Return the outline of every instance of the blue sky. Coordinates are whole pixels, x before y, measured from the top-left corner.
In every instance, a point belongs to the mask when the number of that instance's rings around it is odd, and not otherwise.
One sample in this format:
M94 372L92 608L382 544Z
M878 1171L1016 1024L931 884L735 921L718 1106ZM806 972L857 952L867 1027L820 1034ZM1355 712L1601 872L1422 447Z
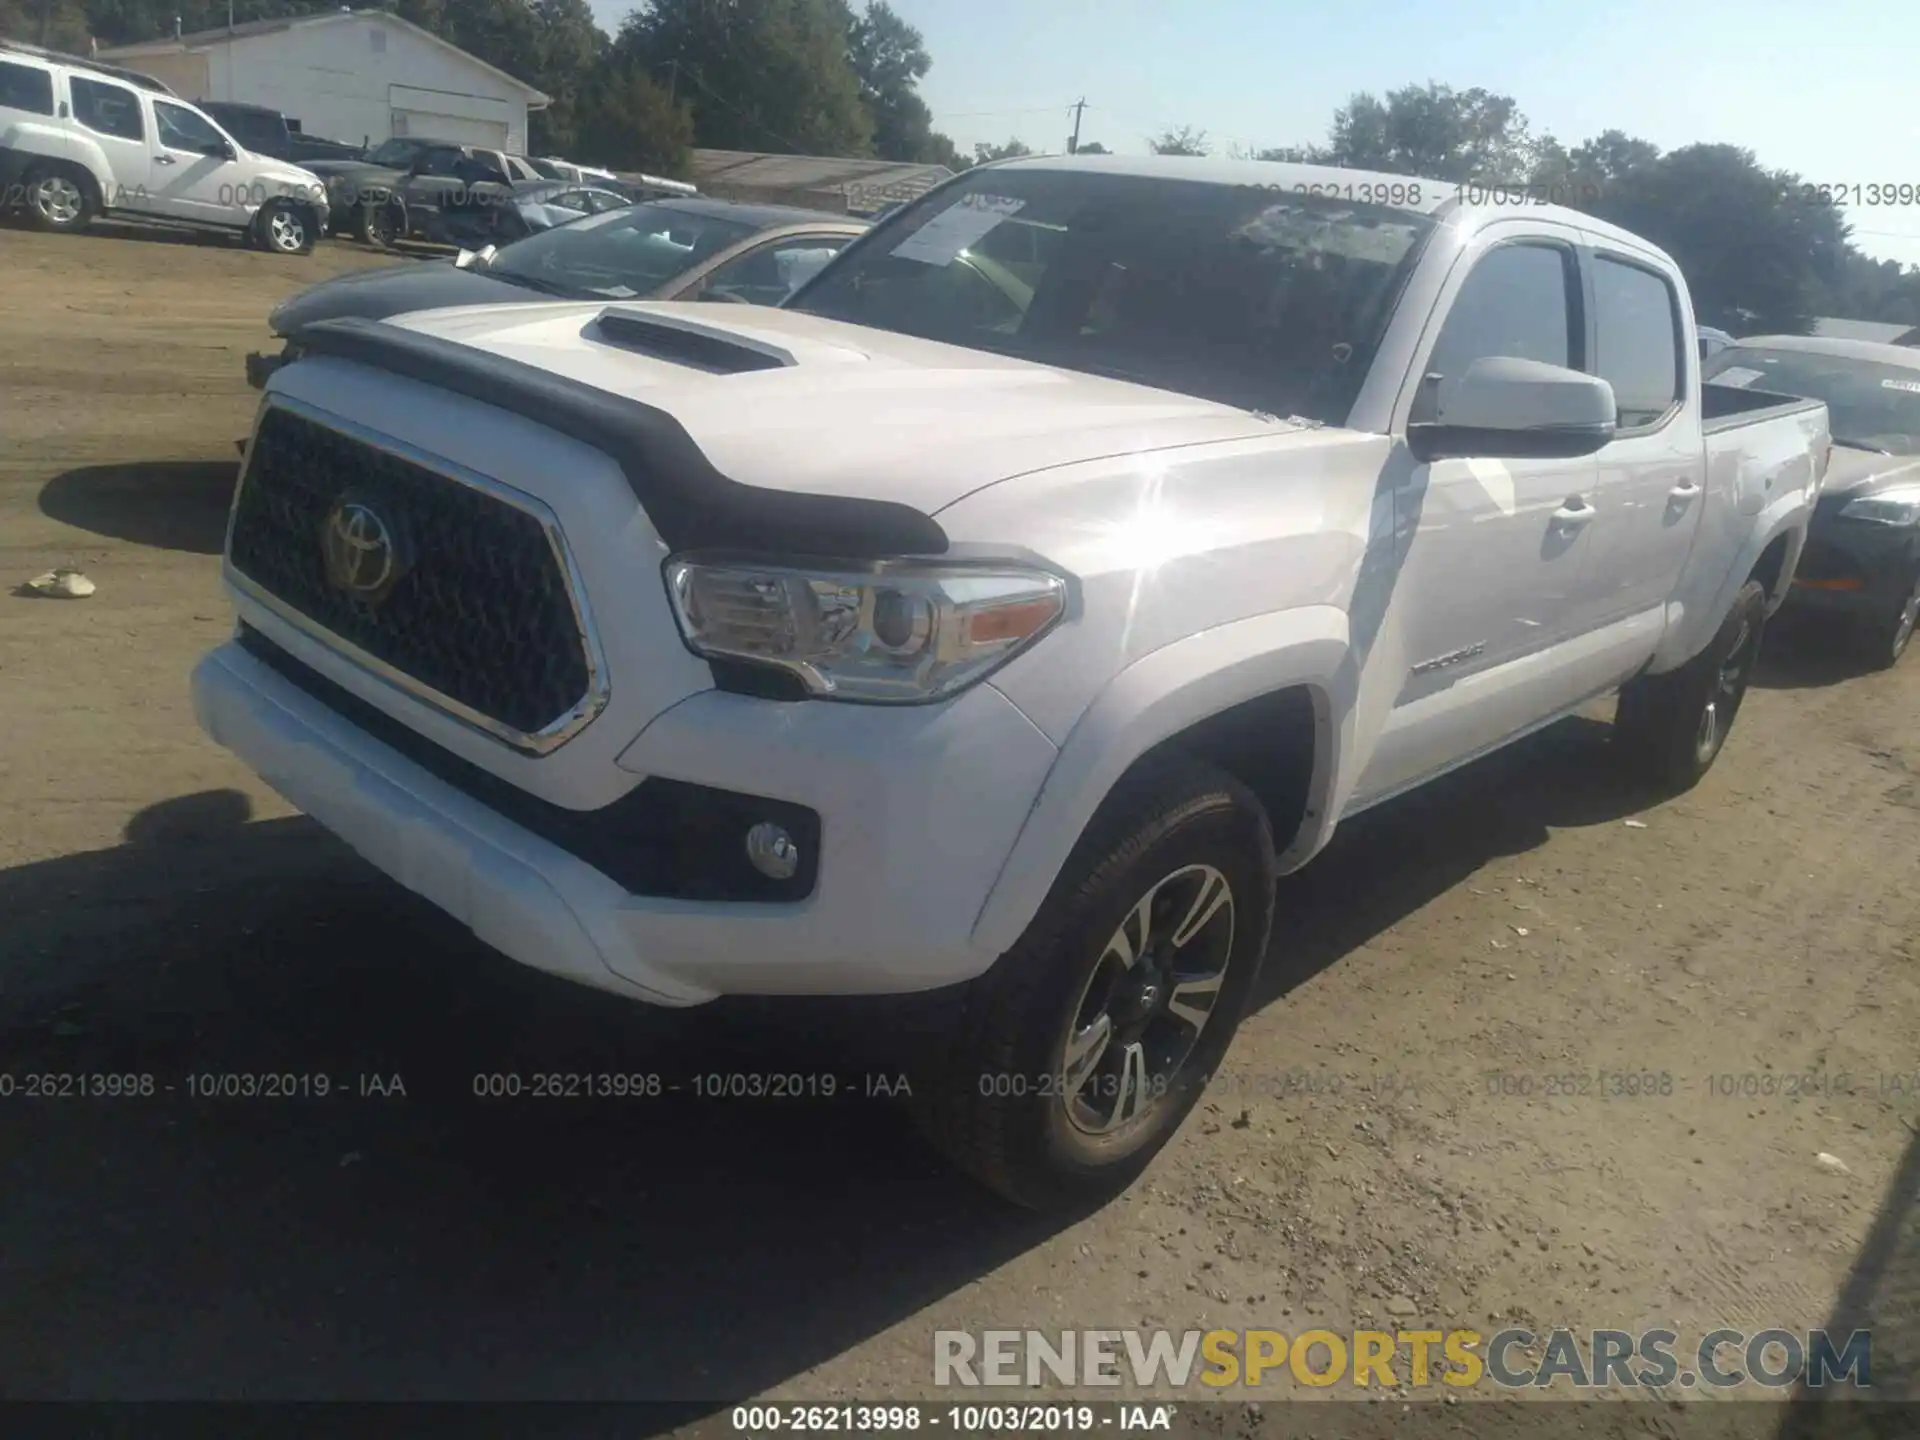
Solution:
M1144 152L1146 136L1174 124L1205 128L1218 147L1296 143L1323 138L1332 113L1352 92L1433 81L1511 94L1535 127L1571 145L1612 126L1671 148L1696 141L1730 142L1754 149L1761 161L1831 185L1920 184L1920 106L1914 103L1920 24L1912 0L1830 0L1814 8L1768 0L1454 0L1357 0L1284 4L1253 0L892 0L895 9L922 31L935 64L921 88L940 127L969 152L974 142L1017 136L1037 150L1064 150L1071 101L1088 100L1081 136L1120 152ZM1871 255L1920 265L1920 205L1849 209L1856 245ZM628 0L595 0L596 14L610 30L631 7Z

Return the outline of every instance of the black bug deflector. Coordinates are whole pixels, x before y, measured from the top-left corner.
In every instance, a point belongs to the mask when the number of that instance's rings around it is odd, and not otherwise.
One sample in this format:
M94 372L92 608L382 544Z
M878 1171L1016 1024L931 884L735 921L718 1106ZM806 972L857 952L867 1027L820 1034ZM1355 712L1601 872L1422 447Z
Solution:
M930 515L894 501L787 491L743 484L720 473L673 415L645 403L434 336L359 318L343 318L315 323L302 332L304 354L334 356L423 382L525 417L613 457L661 538L674 550L705 549L819 555L859 560L945 553L948 536Z

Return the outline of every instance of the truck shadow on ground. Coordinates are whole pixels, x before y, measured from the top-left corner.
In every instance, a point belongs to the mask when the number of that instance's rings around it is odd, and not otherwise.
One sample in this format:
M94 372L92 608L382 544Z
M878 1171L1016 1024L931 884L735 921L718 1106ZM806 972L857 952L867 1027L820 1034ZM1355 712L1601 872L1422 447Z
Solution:
M836 1356L1038 1244L1069 1222L1017 1213L968 1186L917 1145L897 1107L871 1097L851 1049L779 1008L718 1006L664 1013L570 986L504 960L301 818L249 822L245 797L218 790L159 804L136 817L120 847L0 871L0 1045L9 1075L133 1076L131 1098L13 1100L0 1181L0 1394L55 1398L621 1398L711 1403L752 1394ZM1617 786L1563 760L1604 742L1605 726L1573 723L1361 820L1307 876L1286 882L1271 999L1496 855L1537 845L1551 826L1602 822L1632 808ZM549 1074L664 1076L683 1091L627 1101L476 1096L476 1077ZM713 1101L690 1093L694 1075L777 1070L835 1077L835 1099ZM924 1344L881 1355L874 1386L902 1394L926 1375ZM1444 852L1429 844L1436 821L1449 827Z
M1858 1329L1870 1332L1872 1399L1892 1404L1846 1403L1861 1393L1846 1382L1815 1392L1802 1387L1778 1428L1776 1440L1907 1440L1920 1431L1920 1134L1910 1136L1901 1163L1885 1187L1879 1211L1824 1326L1837 1350Z
M207 555L220 555L239 466L234 460L200 461L195 460L85 466L64 472L47 481L38 498L41 511L50 518L96 534L154 547Z
M1768 622L1761 660L1751 680L1755 689L1792 690L1825 688L1875 673L1850 630L1828 619L1780 615Z

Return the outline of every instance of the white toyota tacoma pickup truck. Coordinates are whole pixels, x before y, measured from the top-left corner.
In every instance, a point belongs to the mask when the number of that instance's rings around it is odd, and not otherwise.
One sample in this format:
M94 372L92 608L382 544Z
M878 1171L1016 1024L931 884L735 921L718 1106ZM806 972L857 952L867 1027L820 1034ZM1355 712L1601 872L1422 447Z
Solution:
M1276 874L1307 864L1340 821L1618 690L1617 748L1674 788L1694 783L1722 750L1771 610L1787 591L1830 448L1823 405L1701 384L1688 290L1670 258L1635 236L1556 207L1471 208L1442 183L1280 164L1109 158L1026 159L969 171L886 219L781 309L611 302L494 306L322 324L265 391L232 512L224 572L241 623L194 674L201 723L291 801L510 957L570 979L671 1007L732 995L948 993L956 1003L914 1094L928 1133L977 1178L1024 1204L1078 1203L1127 1183L1176 1129L1228 1047L1267 947Z

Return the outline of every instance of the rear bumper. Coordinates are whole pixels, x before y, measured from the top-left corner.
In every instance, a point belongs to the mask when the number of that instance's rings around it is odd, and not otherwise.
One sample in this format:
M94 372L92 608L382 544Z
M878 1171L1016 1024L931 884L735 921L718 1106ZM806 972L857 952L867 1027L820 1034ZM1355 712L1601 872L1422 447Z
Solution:
M634 895L586 861L531 832L366 733L233 642L205 657L193 674L194 709L206 733L248 763L274 789L396 880L438 905L508 957L567 979L670 1007L697 1004L728 994L844 995L909 993L971 980L997 958L975 948L972 927L1057 752L1033 724L991 686L975 687L939 716L816 704L781 705L711 692L691 697L653 723L622 759L621 766L710 785L717 774L758 793L785 793L821 812L824 839L817 888L796 904L689 901Z

